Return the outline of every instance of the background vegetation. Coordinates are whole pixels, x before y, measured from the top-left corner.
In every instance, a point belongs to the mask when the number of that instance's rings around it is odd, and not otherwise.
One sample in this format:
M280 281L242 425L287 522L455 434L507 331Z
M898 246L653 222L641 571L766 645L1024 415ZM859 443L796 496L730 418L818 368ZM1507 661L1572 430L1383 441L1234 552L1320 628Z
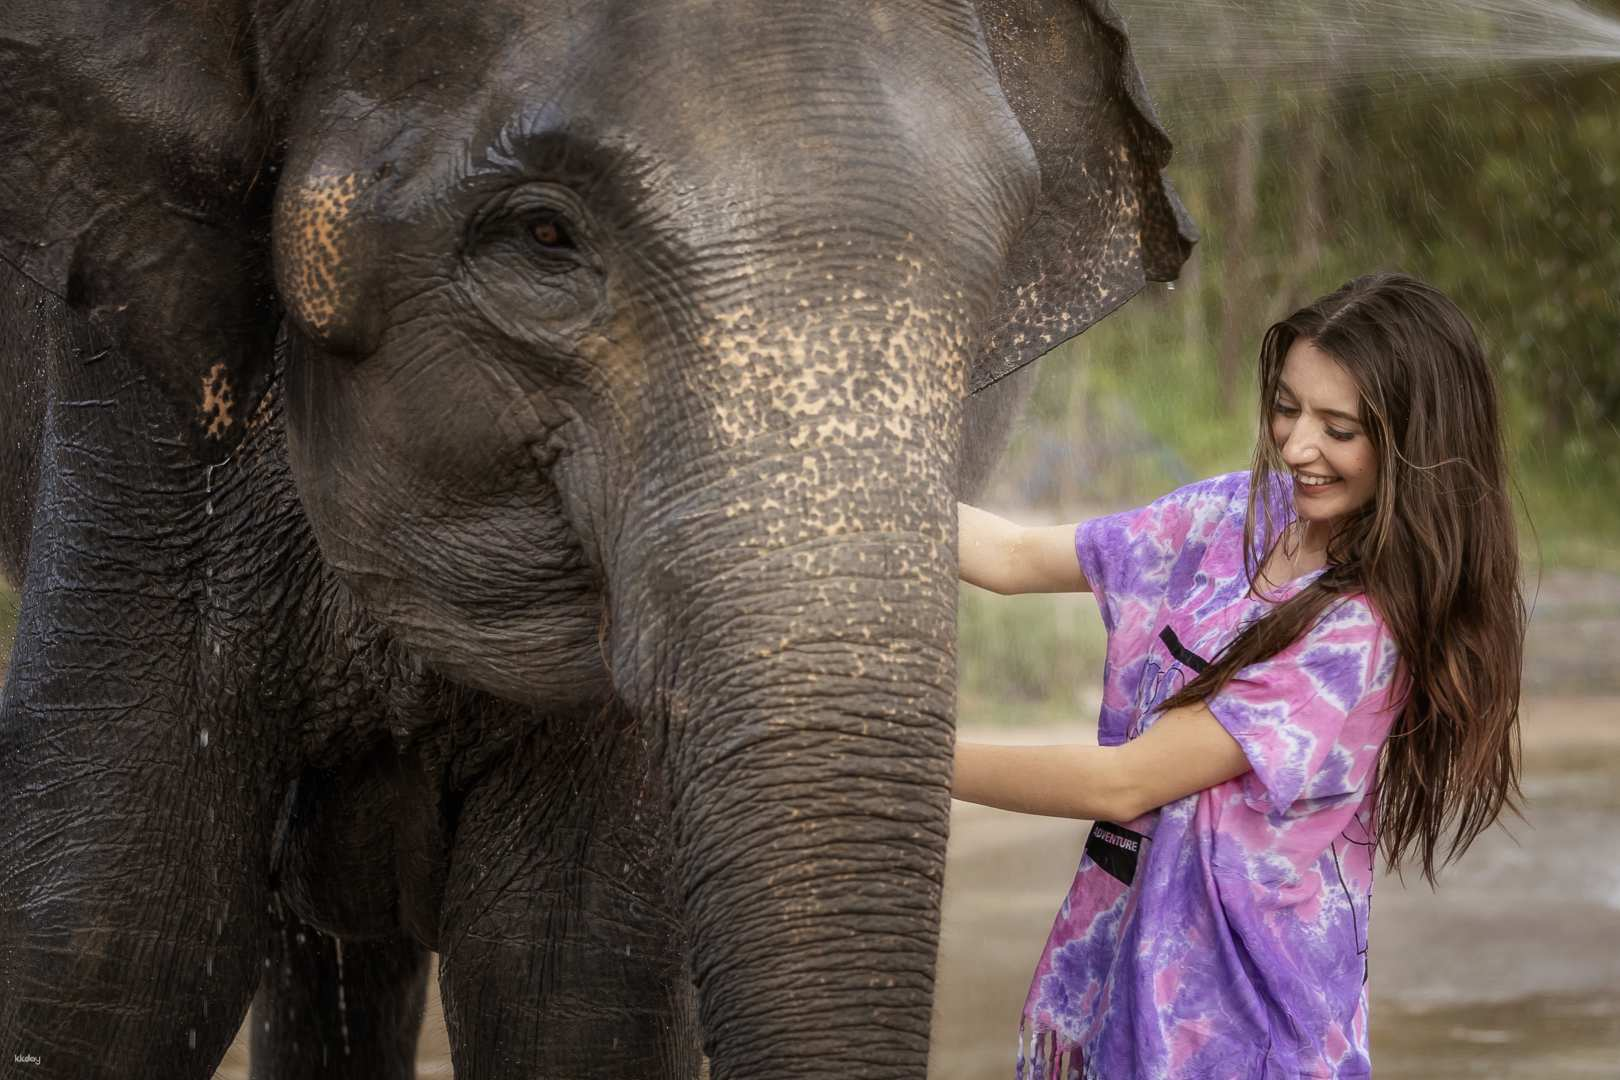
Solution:
M1188 40L1240 36L1243 4L1188 4L1174 27L1142 18L1170 11L1146 0L1115 0L1131 23L1133 40L1178 152L1170 173L1204 236L1175 287L1154 286L1105 322L1042 361L1035 400L986 503L1025 521L1061 521L1142 503L1192 479L1246 466L1255 433L1253 358L1267 325L1351 277L1377 268L1401 269L1437 283L1475 318L1507 389L1528 578L1582 572L1582 581L1612 583L1620 565L1620 84L1615 69L1487 71L1461 81L1388 69L1331 72L1268 84L1230 75L1186 55ZM964 722L1093 721L1085 689L1100 676L1101 629L1092 604L1014 603L964 588L960 607ZM1298 72L1269 53L1261 70Z

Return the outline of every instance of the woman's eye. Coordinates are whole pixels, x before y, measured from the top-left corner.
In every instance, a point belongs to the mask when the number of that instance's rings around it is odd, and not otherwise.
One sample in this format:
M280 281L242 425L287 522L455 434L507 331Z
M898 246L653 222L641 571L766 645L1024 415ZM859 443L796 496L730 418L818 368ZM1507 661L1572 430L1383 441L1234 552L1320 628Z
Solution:
M1298 408L1278 402L1274 404L1273 411L1279 415L1286 417L1292 417L1298 414Z
M1326 427L1325 431L1330 437L1338 441L1347 442L1355 438L1355 433L1341 431Z

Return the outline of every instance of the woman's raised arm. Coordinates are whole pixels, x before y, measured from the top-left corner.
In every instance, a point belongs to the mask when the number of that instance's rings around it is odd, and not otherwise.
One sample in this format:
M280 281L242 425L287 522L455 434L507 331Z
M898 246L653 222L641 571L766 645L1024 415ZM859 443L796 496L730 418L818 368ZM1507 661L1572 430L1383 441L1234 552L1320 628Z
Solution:
M1090 587L1080 567L1074 544L1075 525L1025 527L971 506L959 503L959 552L961 580L1000 594L1089 591Z

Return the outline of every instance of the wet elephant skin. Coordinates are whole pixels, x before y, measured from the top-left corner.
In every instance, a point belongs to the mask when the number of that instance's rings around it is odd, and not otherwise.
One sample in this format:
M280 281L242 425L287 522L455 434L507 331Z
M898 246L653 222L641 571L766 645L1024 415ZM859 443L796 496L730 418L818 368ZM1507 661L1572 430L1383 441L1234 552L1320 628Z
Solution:
M999 381L1181 265L1192 233L1161 173L1168 154L1113 14L1101 0L837 0L806 6L647 0L578 4L175 0L147 5L17 0L0 13L0 564L23 596L18 642L0 704L0 1077L208 1077L252 1000L255 1077L408 1077L430 951L436 951L458 1077L695 1077L706 1054L714 1076L923 1077L945 838L954 700L954 499L984 477L978 445L998 443L1021 394Z

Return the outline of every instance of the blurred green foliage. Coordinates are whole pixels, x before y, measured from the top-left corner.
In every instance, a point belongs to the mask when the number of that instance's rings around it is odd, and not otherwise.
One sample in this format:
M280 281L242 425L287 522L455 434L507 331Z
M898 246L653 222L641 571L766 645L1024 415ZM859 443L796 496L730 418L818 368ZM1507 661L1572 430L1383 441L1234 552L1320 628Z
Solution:
M1134 29L1151 90L1178 149L1170 174L1204 236L1176 286L1152 286L1115 315L1041 362L1039 389L985 503L1024 521L1068 520L1143 503L1191 479L1247 466L1257 428L1253 360L1267 325L1353 276L1377 269L1400 269L1434 282L1470 313L1500 371L1507 399L1510 451L1522 500L1526 576L1557 567L1620 572L1620 73L1604 68L1461 80L1406 78L1398 72L1334 72L1308 85L1223 76L1166 50L1155 55L1150 24ZM961 607L962 722L1066 717L1101 674L1102 634L1092 607L1051 609L967 591ZM1210 27L1212 41L1243 28ZM1172 59L1161 79L1149 65Z
M960 655L971 660L963 668L960 691L964 698L980 698L996 703L982 715L961 714L963 722L1002 723L1009 719L1002 713L1007 705L1048 703L1059 709L1084 705L1086 692L1101 672L1106 640L1094 599L1088 595L1040 594L1004 597L963 585L959 599Z
M1606 73L1511 83L1365 118L1353 132L1371 160L1385 163L1376 182L1354 186L1345 205L1363 225L1348 250L1365 258L1385 245L1404 265L1452 294L1476 317L1511 397L1510 429L1524 498L1542 558L1547 564L1620 568L1620 315L1620 77Z

